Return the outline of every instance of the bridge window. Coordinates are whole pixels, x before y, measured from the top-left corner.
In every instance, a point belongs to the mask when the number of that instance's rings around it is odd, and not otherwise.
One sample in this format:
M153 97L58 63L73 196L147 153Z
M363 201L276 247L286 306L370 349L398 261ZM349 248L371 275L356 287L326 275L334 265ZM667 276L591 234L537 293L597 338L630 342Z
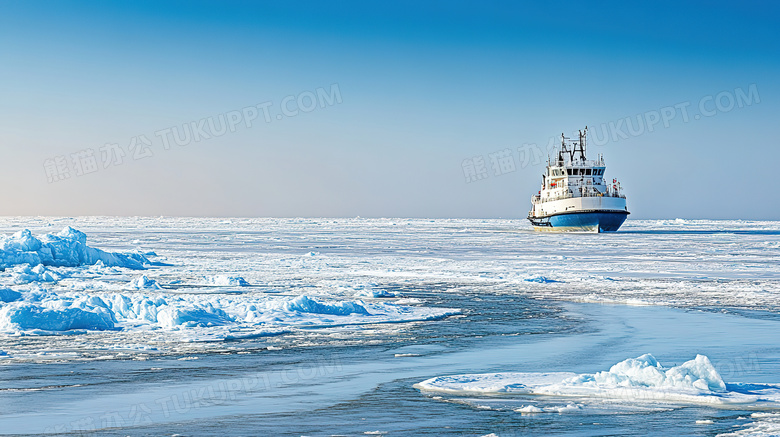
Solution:
M591 175L591 169L586 169L585 171L585 175Z
M570 175L572 175L572 169L570 168L567 169L567 174Z

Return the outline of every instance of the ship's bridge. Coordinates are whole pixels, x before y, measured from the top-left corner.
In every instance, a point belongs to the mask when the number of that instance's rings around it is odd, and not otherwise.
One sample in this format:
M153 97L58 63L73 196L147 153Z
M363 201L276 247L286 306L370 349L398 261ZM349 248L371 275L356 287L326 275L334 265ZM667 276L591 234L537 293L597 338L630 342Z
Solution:
M586 142L585 133L580 132L579 139L574 142L562 135L561 147L554 159L548 160L546 172L542 176L542 185L538 194L533 196L532 203L545 202L575 197L624 197L621 192L619 183L615 180L611 181L605 181L604 176L606 168L603 155L599 154L595 160L586 159Z
M565 160L565 162L555 162L548 165L546 173L543 175L542 188L538 194L534 196L534 201L548 201L576 197L623 197L616 181L608 182L604 179L606 167L602 156L595 160Z

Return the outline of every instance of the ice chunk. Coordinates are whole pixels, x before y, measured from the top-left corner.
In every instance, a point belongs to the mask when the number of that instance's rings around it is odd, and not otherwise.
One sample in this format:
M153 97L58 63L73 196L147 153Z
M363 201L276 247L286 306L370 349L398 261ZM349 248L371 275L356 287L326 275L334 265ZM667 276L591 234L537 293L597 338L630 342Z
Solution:
M363 289L355 293L355 296L361 297L382 298L392 298L397 296L393 293L385 290L379 289Z
M162 288L155 280L149 279L145 274L135 279L130 282L127 287L130 289L141 290L158 290Z
M515 409L516 412L525 413L525 414L534 413L540 413L544 412L544 410L538 407L532 405L528 405L523 407Z
M21 293L14 290L5 288L6 289L0 289L0 302L6 302L6 303L15 301L21 299L22 296Z
M217 275L212 276L204 276L204 281L206 285L215 286L248 286L250 285L243 277L239 276Z
M612 366L609 371L592 374L583 374L561 382L565 386L579 386L595 388L634 387L665 388L688 389L700 391L722 392L726 391L726 385L707 357L703 355L697 355L695 359L687 362L679 366L668 369L663 368L652 355L646 354L634 359L628 359Z
M732 433L718 434L717 437L775 437L780 436L780 413L764 412L759 412L755 413L752 413L750 417L755 421L744 426L745 427Z
M397 296L395 294L386 290L379 288L376 283L370 283L368 284L355 286L356 291L354 295L360 297L381 298L392 298Z
M0 297L10 302L0 304L0 332L15 333L43 330L49 333L76 329L87 330L119 329L129 334L163 328L177 331L177 337L182 341L211 341L279 334L288 331L287 327L319 327L376 323L396 323L442 318L459 312L453 309L400 306L376 302L366 303L359 301L334 301L322 302L303 295L295 298L259 295L250 293L238 295L169 294L149 287L130 292L87 292L81 291L55 292L42 290L19 293L12 290L0 292ZM142 276L132 282L142 287L156 282Z
M312 313L338 315L360 314L365 315L370 315L364 306L355 302L348 302L344 301L332 304L326 304L318 302L304 295L301 295L286 303L286 309L290 311L295 311L307 313Z
M33 282L56 282L63 278L62 276L56 272L47 268L41 264L31 268L29 264L23 264L12 268L11 273L14 283L19 284L27 284Z
M57 234L45 234L35 238L28 229L19 231L11 236L0 236L0 269L22 264L71 267L83 265L93 265L100 261L106 266L124 267L134 269L143 269L145 264L150 262L144 255L129 253L113 253L90 247L86 245L87 235L71 227L67 227Z
M758 403L765 407L780 408L780 385L726 384L706 356L699 355L679 366L664 368L650 353L639 357L625 360L612 366L609 370L592 374L548 373L509 373L443 376L429 379L414 385L421 390L452 392L509 393L519 394L630 400L634 402L672 402L684 404L715 404L720 406L754 404Z
M688 361L681 365L670 369L666 373L666 383L675 387L686 386L689 384L693 387L703 391L722 392L726 391L726 385L722 378L713 366L707 356L698 354L694 360Z
M89 309L71 307L52 309L29 303L22 303L18 305L9 305L0 310L0 325L5 325L6 328L25 330L66 331L75 329L96 330L110 330L115 328L112 312L104 308L96 307Z
M527 278L523 280L527 282L546 283L554 283L563 282L556 280L550 279L544 276L539 276L537 277Z
M224 310L209 305L195 306L189 308L171 307L165 307L158 312L157 317L158 322L163 326L169 328L177 327L181 325L185 327L208 327L225 325L234 321Z

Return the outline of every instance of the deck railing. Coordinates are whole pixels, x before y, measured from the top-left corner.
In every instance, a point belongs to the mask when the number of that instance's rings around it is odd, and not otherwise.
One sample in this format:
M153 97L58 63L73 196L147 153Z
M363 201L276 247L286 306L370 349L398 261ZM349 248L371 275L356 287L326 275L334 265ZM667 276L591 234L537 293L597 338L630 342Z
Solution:
M560 195L547 197L545 198L545 202L571 198L594 197L603 197L626 198L619 190L615 190L608 188L605 193L601 193L594 189L587 189L582 192L577 192L575 193L570 190ZM532 203L541 203L541 198L540 194L532 196Z

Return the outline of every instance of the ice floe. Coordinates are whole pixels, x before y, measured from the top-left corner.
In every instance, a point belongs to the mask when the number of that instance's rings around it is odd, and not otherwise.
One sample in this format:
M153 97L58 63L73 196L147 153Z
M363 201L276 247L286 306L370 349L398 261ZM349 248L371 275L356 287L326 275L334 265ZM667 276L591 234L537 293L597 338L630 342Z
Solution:
M360 301L325 301L304 295L294 297L251 295L189 295L150 293L148 286L145 293L88 293L16 292L12 290L0 291L0 295L6 303L0 309L0 331L9 334L52 333L74 330L100 331L109 330L135 331L153 329L184 331L190 328L228 327L233 328L253 328L252 335L256 335L258 329L276 330L281 327L333 326L430 320L458 313L452 309L411 307L384 303L368 303ZM203 330L192 333L193 338L202 333L210 339L218 339L219 335ZM148 284L150 280L142 276L133 282Z
M237 286L243 287L251 285L244 278L240 276L222 275L213 275L211 276L204 276L202 282L196 285L219 286Z
M780 233L779 222L629 221L618 233L607 236L540 236L525 230L527 224L520 220L312 219L240 219L228 225L207 218L155 218L88 217L38 220L4 217L0 222L7 235L0 237L0 287L0 307L60 301L63 309L86 297L99 297L114 314L116 329L105 333L121 339L124 333L169 332L203 334L234 330L229 335L243 336L293 327L331 326L439 318L440 308L425 308L445 293L514 296L557 300L777 311L780 307L780 274L774 261L780 254L776 238ZM300 295L324 305L350 309L346 302L363 307L369 314L354 312L346 315L306 312L307 302L289 303ZM161 323L156 317L166 306L180 311ZM209 303L231 318L207 317ZM29 332L7 323L5 333ZM124 261L107 250L130 251ZM146 267L144 280L128 268ZM72 225L57 234L51 223ZM86 245L99 237L101 250ZM187 319L186 314L204 315L204 320ZM117 308L127 304L133 315ZM681 234L688 240L684 247L679 244ZM164 259L172 265L162 266L156 261ZM34 338L25 345L38 347ZM97 312L86 304L81 310ZM56 347L67 347L65 340Z
M734 432L730 433L718 434L718 437L775 437L780 436L780 413L763 412L751 413L751 417L754 421Z
M211 303L206 304L198 304L183 306L178 306L164 305L157 313L156 319L160 326L168 328L183 327L191 328L194 327L203 327L224 326L235 321L223 309L214 307Z
M67 339L83 333L84 340L51 340L52 348L61 348L76 341L105 351L127 342L148 342L141 351L159 350L160 341L171 343L235 340L277 335L299 329L306 329L433 320L459 313L458 309L422 307L416 301L404 304L389 301L377 302L373 298L392 298L395 294L385 291L375 283L352 279L320 286L315 282L283 293L272 287L252 287L243 274L222 272L253 272L207 256L183 267L151 261L147 256L161 259L154 251L138 247L135 253L110 252L87 246L87 234L70 227L58 233L35 235L26 229L0 239L0 335L20 339L44 335ZM197 236L190 239L162 238L152 235L130 240L136 246L142 242L161 241L161 249L178 254L187 253L188 248L169 248L171 244L198 242ZM312 265L296 263L297 256L282 261L294 269L309 268L316 274L325 260L317 252ZM128 244L121 239L128 233L105 236L109 244L119 246ZM268 269L271 275L284 277L278 266ZM14 349L14 356L30 355L30 351ZM133 270L152 268L142 275L135 275ZM278 282L273 276L262 281L268 283ZM100 333L111 334L101 341Z
M678 366L664 368L650 353L639 357L622 361L612 366L609 370L590 374L574 374L565 372L543 373L505 373L441 376L422 381L414 386L422 390L455 393L496 393L528 395L541 395L561 397L610 399L641 403L646 402L681 404L701 404L724 408L780 409L780 385L766 384L726 384L706 356L700 355Z
M285 303L286 310L296 312L321 314L336 315L349 315L354 314L369 315L369 313L361 303L353 302L340 302L333 304L326 304L318 302L304 295L301 295Z
M156 280L150 279L145 275L141 275L141 276L133 280L128 284L127 288L137 290L158 290L162 288L157 282Z
M558 280L554 280L544 276L540 276L536 277L528 278L524 279L525 282L546 283L556 283L563 282Z
M15 284L27 284L33 282L56 282L62 279L63 275L40 264L36 266L32 267L28 264L21 264L7 269L11 275Z
M90 306L86 308L77 305L54 308L25 302L17 305L8 305L0 309L0 330L15 330L32 332L41 331L53 332L58 331L83 330L113 330L115 326L113 314L106 308Z
M382 289L376 289L364 288L366 289L361 289L356 292L355 296L359 297L378 298L393 298L397 296L393 293Z
M0 290L0 302L12 302L21 299L22 296L20 292L10 289L5 288Z
M0 269L23 264L51 266L68 266L93 265L100 261L107 266L115 266L133 269L142 269L150 261L143 255L131 253L114 253L91 247L86 244L87 238L86 234L68 226L57 234L44 234L36 237L27 229L21 230L10 236L0 236Z

